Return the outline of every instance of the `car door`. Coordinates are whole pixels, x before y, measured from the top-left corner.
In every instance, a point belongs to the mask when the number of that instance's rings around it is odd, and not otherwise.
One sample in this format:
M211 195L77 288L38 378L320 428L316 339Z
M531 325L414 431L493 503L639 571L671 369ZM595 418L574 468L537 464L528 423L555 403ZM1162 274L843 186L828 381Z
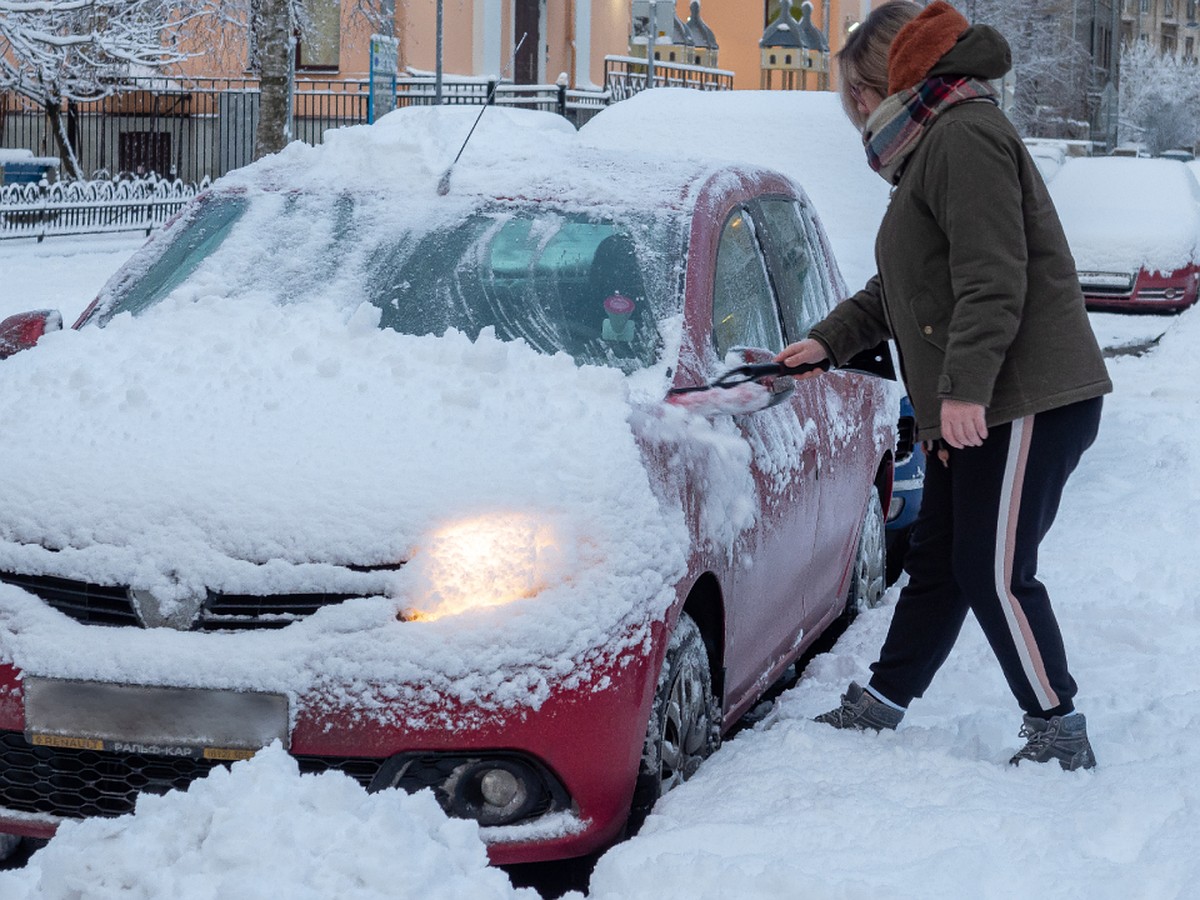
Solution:
M822 377L805 381L794 399L801 417L811 417L817 442L816 482L819 487L819 526L812 552L811 581L808 587L808 612L819 618L842 606L844 575L851 559L872 475L872 442L855 423L860 422L870 388L864 375L835 371ZM793 198L760 198L753 211L763 224L760 228L772 281L778 294L786 340L793 341L806 337L810 328L827 315L837 301L832 263L815 216L807 205Z
M791 657L801 637L817 541L816 439L806 406L820 393L802 383L795 399L735 420L752 450L758 509L757 525L739 538L725 584L727 629L726 678L727 710L765 687L764 678ZM767 270L760 227L745 205L737 205L724 220L716 255L713 295L712 341L719 359L746 347L770 358L785 345L778 304Z

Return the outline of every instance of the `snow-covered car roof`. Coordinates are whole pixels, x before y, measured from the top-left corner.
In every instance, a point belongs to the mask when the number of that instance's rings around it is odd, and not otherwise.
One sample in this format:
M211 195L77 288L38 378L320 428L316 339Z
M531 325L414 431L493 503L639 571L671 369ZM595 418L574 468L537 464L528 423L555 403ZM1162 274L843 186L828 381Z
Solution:
M874 238L888 203L889 187L867 164L860 135L848 120L836 94L827 92L771 91L704 92L679 88L661 88L643 92L605 109L580 129L580 140L595 146L615 150L643 141L661 150L767 167L784 173L802 184L824 227L837 260L851 289L858 289L874 272Z
M1173 271L1200 260L1200 186L1185 166L1176 161L1127 157L1096 157L1069 159L1048 186L1079 269L1101 271Z
M453 197L519 197L593 206L681 207L688 189L715 167L680 155L642 150L637 144L605 151L581 143L573 126L551 113L487 106L481 118L476 108L452 106L411 107L393 111L374 124L329 130L319 146L294 142L280 152L229 174L216 183L220 187L272 188L316 192L373 192L405 197L406 207L419 206L437 196L438 186L453 163L443 207Z

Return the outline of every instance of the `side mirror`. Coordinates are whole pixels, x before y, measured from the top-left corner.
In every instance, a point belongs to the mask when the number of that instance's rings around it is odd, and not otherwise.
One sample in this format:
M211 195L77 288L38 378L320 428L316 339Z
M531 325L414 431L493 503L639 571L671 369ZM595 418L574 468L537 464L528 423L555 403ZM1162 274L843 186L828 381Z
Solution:
M13 315L0 322L0 361L20 351L34 346L43 335L49 332L61 330L63 326L62 314L56 310L38 310Z

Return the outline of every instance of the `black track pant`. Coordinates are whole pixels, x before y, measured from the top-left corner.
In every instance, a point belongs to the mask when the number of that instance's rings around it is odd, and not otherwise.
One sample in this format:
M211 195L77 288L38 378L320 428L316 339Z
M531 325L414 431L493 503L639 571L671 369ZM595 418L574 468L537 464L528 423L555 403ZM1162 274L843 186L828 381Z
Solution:
M871 688L902 707L923 694L954 644L969 608L975 614L1021 708L1031 715L1046 717L1072 712L1076 684L1069 672L1061 636L1046 590L1036 577L1039 545L1053 522L1065 482L1098 432L1102 401L1097 397L992 428L982 447L950 449L947 467L934 454L928 459L922 500L905 566L911 578L899 597L879 660L872 665Z

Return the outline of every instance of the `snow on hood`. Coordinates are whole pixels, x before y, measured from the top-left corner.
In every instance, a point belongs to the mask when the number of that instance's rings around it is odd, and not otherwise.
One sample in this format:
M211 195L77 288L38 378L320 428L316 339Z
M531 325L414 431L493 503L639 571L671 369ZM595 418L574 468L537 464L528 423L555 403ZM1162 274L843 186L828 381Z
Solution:
M549 677L586 678L588 663L643 641L650 622L663 616L685 567L688 537L680 503L660 505L631 427L627 379L618 370L583 366L490 336L411 337L376 328L378 312L368 305L352 316L324 304L279 305L210 299L201 303L167 301L136 319L120 315L106 327L56 333L0 366L0 493L0 568L133 586L176 597L201 588L248 593L323 590L373 596L326 609L281 631L226 636L226 657L215 659L206 635L135 629L104 629L79 625L15 589L0 588L0 655L37 674L302 692L321 688L362 692L371 683L422 680L464 699L487 693L496 702L540 703ZM483 574L523 600L431 621L397 622L397 610L433 610L478 586L480 565L458 549L469 540L498 541ZM404 562L399 571L353 572L342 566ZM87 654L71 651L90 635Z
M660 158L628 159L587 146L537 114L488 108L443 197L434 189L478 112L444 108L399 110L372 126L339 129L319 148L297 144L222 179L218 191L252 198L242 227L262 240L231 239L174 294L135 318L120 313L104 326L52 334L0 366L0 493L0 569L152 590L167 611L206 590L252 594L322 591L360 596L277 631L217 635L154 629L105 629L81 625L16 589L0 586L0 656L30 673L82 679L284 692L380 710L393 699L448 697L481 709L542 703L553 684L586 684L593 670L644 644L667 612L686 568L690 537L683 510L688 484L698 485L700 542L726 551L758 517L749 445L729 421L708 421L662 405L683 330L678 313L658 323L667 347L660 363L628 375L483 334L414 337L379 328L379 308L362 302L361 275L336 248L421 224L457 222L486 195L556 197L566 206L655 209L675 205L722 164L707 162L665 169ZM171 241L169 229L117 273L100 296L101 310L118 285L145 269ZM340 235L331 224L339 192L370 195L353 227ZM507 603L433 619L478 594ZM672 461L671 473L648 472L642 446ZM483 563L466 552L481 545L491 553ZM421 621L397 621L415 609Z
M295 762L276 744L228 770L220 767L182 792L139 796L134 815L64 822L54 840L20 871L0 873L0 893L9 900L65 900L82 896L208 900L220 897L287 897L299 900L382 900L404 896L440 900L539 897L532 888L513 888L506 874L489 866L477 823L447 818L429 790L412 795L393 790L368 795L356 782L339 772L299 776Z
M1079 271L1172 271L1200 259L1200 188L1185 166L1176 161L1115 157L1068 159L1048 186L1065 231Z

